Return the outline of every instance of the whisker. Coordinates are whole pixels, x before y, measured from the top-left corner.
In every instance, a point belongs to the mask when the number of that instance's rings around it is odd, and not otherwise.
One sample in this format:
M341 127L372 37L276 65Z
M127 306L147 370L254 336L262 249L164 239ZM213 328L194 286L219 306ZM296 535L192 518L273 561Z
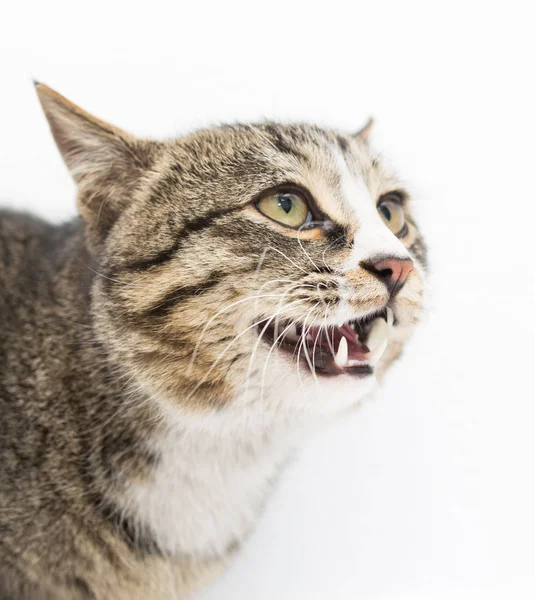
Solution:
M263 251L256 268L255 271L255 280L257 279L266 256L267 252L269 249L269 247L263 249Z
M279 340L284 338L290 330L297 322L297 318L294 318L290 323L276 339L274 339L266 358L263 369L261 383L261 402L263 399L263 393L268 363L271 355L274 349L277 348L278 350L278 344Z
M323 319L326 338L334 360L336 354L334 350L332 341L330 337L329 338L329 333L327 323L327 316L331 305L326 303L325 302L319 290L319 284L317 284L318 290L319 295L320 293L320 301L323 305L325 310Z
M276 248L271 246L269 246L265 249L270 249L275 251L281 255L287 260L294 266L301 270L303 272L308 274L308 271L299 265L285 254L283 252Z
M302 333L297 356L297 371L303 391L304 389L301 375L299 365L301 349L304 347L305 349L305 357L315 380L317 386L317 380L316 375L309 360L308 351L305 343L308 332L312 326L312 323L306 331L306 324L308 319L310 315L320 303L318 302L313 306L307 314L304 320Z
M273 283L282 282L295 283L295 285L289 289L296 289L301 287L305 288L306 287L313 288L314 286L310 284L299 283L289 279L274 279L265 283L256 291L259 292L264 288L269 285ZM255 303L255 310L257 310L258 300ZM285 295L288 292L284 292Z
M197 384L188 397L187 400L191 399L193 395L207 380L208 376L213 370L233 344L246 333L263 322L264 318L252 324L235 336L231 342L227 345L212 364L206 373L204 378ZM301 300L296 300L286 306L277 314L273 315L272 319L286 311L291 309L293 305L306 301L303 299Z
M300 238L300 234L302 230L302 228L306 225L302 225L297 231L297 239L301 249L305 255L309 260L315 268L317 270L319 270L319 267L318 267L304 247ZM309 223L305 224L309 226Z
M330 268L326 263L325 256L326 252L333 246L341 239L345 236L342 234L334 239L331 243L327 245L327 247L323 250L322 255L322 261L324 265L326 268Z
M335 359L336 354L334 349L332 340L329 335L329 332L327 324L327 308L324 314L324 327L326 334L326 338L329 345L329 347L331 351L333 359Z
M126 286L135 286L139 284L143 280L150 276L147 274L132 282L126 282L115 279L97 271L90 266L85 263L80 257L76 257L78 261L88 269L98 276L118 284Z
M187 372L188 375L191 371L192 366L198 352L199 347L203 337L207 330L217 317L228 310L238 305L250 300L254 300L260 298L277 298L281 296L281 294L265 294L259 295L250 296L243 298L228 305L219 310L216 314L211 317L204 326L200 334L191 357Z
M273 319L269 319L268 321L262 330L260 335L256 342L251 355L248 366L246 377L247 388L246 391L248 391L251 372L252 370L252 364L257 350L259 346L261 340L264 334L267 330ZM286 290L280 299L277 307L277 311L279 310L283 300L286 295L300 286L298 285L292 286ZM276 321L276 327L278 327L278 318ZM274 331L277 332L277 329Z

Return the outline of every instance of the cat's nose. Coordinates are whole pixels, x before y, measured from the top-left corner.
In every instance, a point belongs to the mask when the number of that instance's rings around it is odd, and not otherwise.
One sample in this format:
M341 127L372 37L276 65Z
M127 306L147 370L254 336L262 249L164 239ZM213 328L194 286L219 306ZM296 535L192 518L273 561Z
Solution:
M412 259L392 257L382 257L381 259L364 261L360 263L362 267L382 281L387 287L391 294L396 294L404 285L409 274L413 270L414 266Z

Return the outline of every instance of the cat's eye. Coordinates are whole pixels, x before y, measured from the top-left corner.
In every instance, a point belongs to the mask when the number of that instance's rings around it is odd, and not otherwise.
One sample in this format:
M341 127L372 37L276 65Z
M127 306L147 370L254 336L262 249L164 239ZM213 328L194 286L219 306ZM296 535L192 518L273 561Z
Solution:
M300 228L306 225L312 221L312 214L309 208L308 202L302 193L295 191L283 191L271 192L256 202L256 206L259 211L267 217L286 226L293 228Z
M404 213L400 198L394 194L388 194L382 197L377 207L379 213L387 227L398 237L404 237L408 231Z

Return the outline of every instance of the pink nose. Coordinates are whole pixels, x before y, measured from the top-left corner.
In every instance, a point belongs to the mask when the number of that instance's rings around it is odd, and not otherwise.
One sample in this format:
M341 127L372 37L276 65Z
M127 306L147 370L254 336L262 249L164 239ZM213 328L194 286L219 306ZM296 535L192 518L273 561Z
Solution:
M409 274L415 268L411 259L402 259L394 257L387 257L377 261L372 261L361 263L361 266L373 274L385 283L391 294L397 293L403 286Z

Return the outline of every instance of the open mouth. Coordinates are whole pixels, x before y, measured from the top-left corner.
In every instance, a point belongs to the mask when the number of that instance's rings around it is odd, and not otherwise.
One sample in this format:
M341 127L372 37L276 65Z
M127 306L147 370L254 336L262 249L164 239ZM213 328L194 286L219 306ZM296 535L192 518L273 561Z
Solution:
M269 345L286 354L295 362L304 364L312 372L327 376L346 374L363 377L372 374L376 365L386 349L390 332L393 325L394 315L389 307L380 312L364 318L349 321L340 326L311 326L283 320L271 321L267 319L259 324L259 331Z

